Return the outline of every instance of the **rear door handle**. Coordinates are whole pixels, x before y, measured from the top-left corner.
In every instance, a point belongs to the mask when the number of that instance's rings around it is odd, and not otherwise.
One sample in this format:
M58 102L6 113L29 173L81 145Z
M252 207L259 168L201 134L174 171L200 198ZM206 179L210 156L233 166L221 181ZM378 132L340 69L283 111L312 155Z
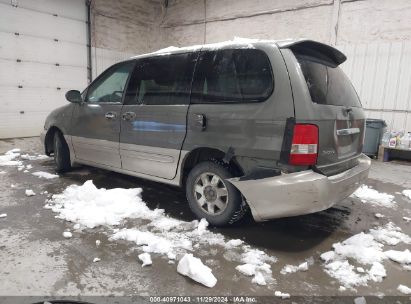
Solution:
M124 112L126 113L122 114L122 119L128 121L132 120L136 117L136 113L134 112Z
M117 117L117 113L115 112L108 112L105 114L105 118L108 119L115 119Z
M196 129L200 129L198 130L203 131L206 129L207 125L207 120L205 115L203 114L194 114L192 122L192 126Z

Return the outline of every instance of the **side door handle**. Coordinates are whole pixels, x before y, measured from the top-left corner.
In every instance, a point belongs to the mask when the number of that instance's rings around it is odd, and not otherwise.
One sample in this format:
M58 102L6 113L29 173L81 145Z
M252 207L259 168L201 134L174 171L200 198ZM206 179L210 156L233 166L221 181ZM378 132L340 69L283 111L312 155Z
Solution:
M117 113L115 112L108 112L105 114L105 118L108 119L116 119L117 115Z
M128 121L133 120L136 116L135 112L124 112L126 113L122 114L122 118L123 120Z

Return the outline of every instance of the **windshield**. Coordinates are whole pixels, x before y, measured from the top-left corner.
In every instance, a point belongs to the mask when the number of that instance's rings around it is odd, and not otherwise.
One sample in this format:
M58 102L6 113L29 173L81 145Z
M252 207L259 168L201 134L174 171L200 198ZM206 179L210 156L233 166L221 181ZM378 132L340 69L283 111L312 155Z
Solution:
M301 68L302 72L304 76L313 102L318 104L342 106L362 107L357 94L352 84L340 67L330 65L314 58L306 56L297 56L297 59Z

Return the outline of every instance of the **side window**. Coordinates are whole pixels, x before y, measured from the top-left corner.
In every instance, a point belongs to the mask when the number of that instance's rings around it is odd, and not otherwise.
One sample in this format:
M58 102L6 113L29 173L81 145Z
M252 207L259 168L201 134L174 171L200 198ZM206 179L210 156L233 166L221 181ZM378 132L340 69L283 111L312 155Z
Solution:
M198 66L196 70L192 92L192 103L199 103L238 102L249 102L262 101L269 97L273 90L274 82L271 69L271 65L267 56L263 51L254 49L234 49L232 50L206 51L201 54Z
M195 61L197 53L186 53L184 54L179 54L159 56L139 60L136 65L129 82L125 99L125 104L167 105L184 104L188 104L190 100L190 94L191 84Z
M87 92L87 102L96 103L103 103L107 102L114 103L121 103L123 94L128 77L131 70L134 64L133 62L125 62L114 66L111 68L91 85Z

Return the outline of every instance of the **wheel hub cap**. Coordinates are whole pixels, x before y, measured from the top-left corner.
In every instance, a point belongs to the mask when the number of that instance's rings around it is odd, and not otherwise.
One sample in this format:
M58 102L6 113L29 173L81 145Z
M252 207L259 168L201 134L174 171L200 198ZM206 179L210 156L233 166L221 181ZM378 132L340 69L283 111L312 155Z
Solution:
M222 178L214 173L202 173L196 180L194 186L194 196L198 204L202 210L204 212L211 215L217 215L222 213L226 209L228 202L228 192L225 184Z

